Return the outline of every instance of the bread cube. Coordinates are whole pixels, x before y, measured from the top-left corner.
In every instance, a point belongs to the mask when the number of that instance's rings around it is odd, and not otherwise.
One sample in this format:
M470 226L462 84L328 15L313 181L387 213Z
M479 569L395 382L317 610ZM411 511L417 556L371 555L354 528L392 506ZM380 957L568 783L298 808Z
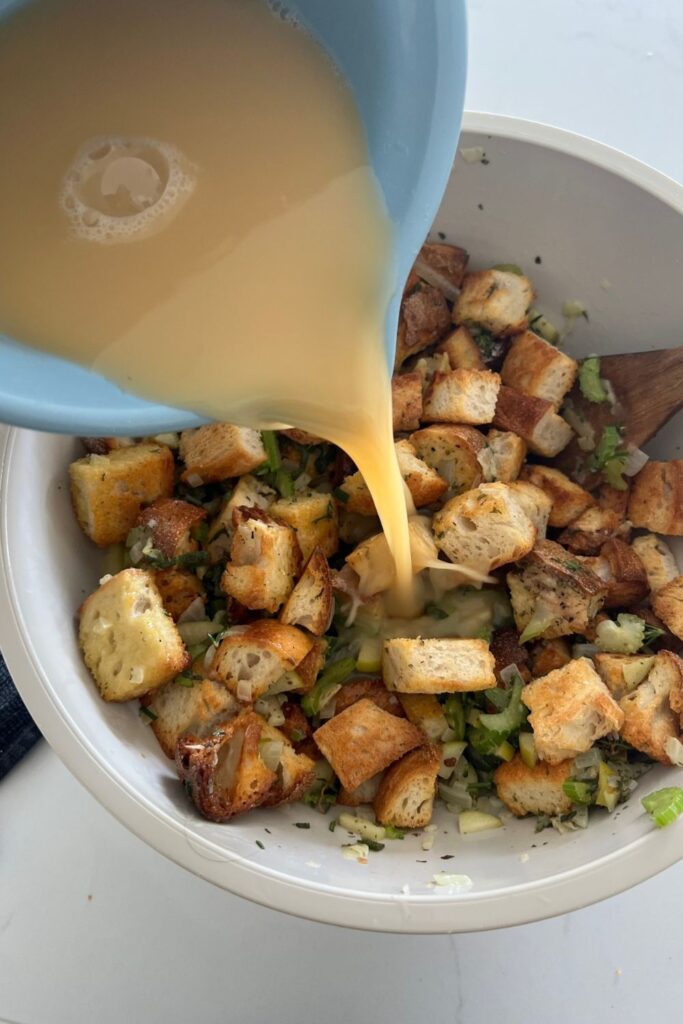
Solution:
M683 640L683 575L679 575L659 589L655 594L652 601L652 605L655 613L675 636Z
M511 761L500 764L493 775L497 796L515 816L520 817L530 814L541 814L553 816L568 814L572 808L572 799L564 793L563 785L572 775L574 764L573 760L564 760L554 764L542 761L531 767L524 763L520 755L516 755Z
M649 593L649 587L646 572L642 562L632 547L617 538L612 538L600 548L600 557L607 565L607 576L606 580L608 588L605 600L605 608L621 608L634 605L645 599Z
M412 434L409 440L413 445L418 457L439 474L458 494L477 486L482 480L482 466L479 460L480 454L485 450L486 442L483 434L474 427L465 425L440 424L424 428Z
M71 495L77 519L85 534L100 547L124 542L129 531L133 527L142 506L172 493L174 481L174 460L169 448L156 444L142 444L114 449L105 455L91 454L72 463L69 467Z
M634 526L671 536L683 536L683 460L674 460L667 462L659 462L650 460L643 467L633 480L628 506L628 517Z
M410 693L400 693L399 699L407 718L422 731L427 739L435 743L441 741L448 729L448 724L442 706L434 694Z
M529 722L533 730L536 749L540 759L555 765L590 749L598 739L621 728L624 718L623 712L613 698L589 659L580 657L567 665L533 681L522 689L522 701L530 709Z
M488 433L486 440L487 448L491 456L491 475L487 479L508 483L517 480L524 465L527 454L527 446L525 441L512 431L502 431L492 428Z
M661 537L649 533L637 537L632 541L631 546L641 562L645 571L649 588L653 595L659 591L664 585L672 581L678 574L678 569L676 561L669 547Z
M606 542L619 535L627 539L630 531L628 527L615 511L595 505L591 505L565 528L559 536L558 541L573 552L582 555L594 555L598 553Z
M546 675L552 671L563 667L572 660L571 650L568 642L559 636L558 638L540 641L533 645L531 653L531 672L534 677Z
M148 529L154 547L166 557L171 558L197 550L199 546L191 532L205 520L207 514L205 510L188 502L171 498L160 498L139 512L135 525Z
M548 458L554 457L565 448L574 435L569 425L555 410L552 404L546 400L523 394L503 384L500 388L493 423L496 428L512 431L524 439L533 453Z
M198 597L205 598L205 593L203 585L196 575L189 571L173 567L166 569L153 571L154 582L159 592L165 609L176 622Z
M447 489L448 484L439 474L417 456L415 448L407 438L395 443L395 448L401 475L411 493L415 506L419 508L436 502ZM344 505L346 512L357 513L368 516L376 514L374 503L360 472L356 472L344 479L340 489L349 496Z
M547 494L538 487L525 480L513 480L507 485L515 498L536 529L536 542L545 539L552 506L551 500Z
M263 801L263 806L276 806L300 800L315 780L316 768L315 761L304 752L297 752L286 736L284 732L264 722L261 733L261 750L263 757L267 756L263 744L273 744L272 750L277 751L281 746L277 771L278 779Z
M456 324L476 324L496 336L506 337L525 331L528 326L528 311L534 297L533 287L526 277L506 271L491 269L467 274L463 281L461 292L454 305L453 318Z
M239 478L233 491L224 501L218 513L210 526L208 536L210 541L222 533L232 537L233 521L233 514L239 507L259 509L266 512L277 498L277 492L257 477L247 474Z
M240 705L223 684L209 679L193 681L192 687L182 686L173 679L152 693L141 698L141 704L155 715L151 727L165 755L173 760L179 739L188 734L201 737L206 737L217 723L226 721L240 710Z
M501 376L503 383L522 393L549 401L557 411L566 395L572 387L578 371L578 363L533 332L527 330L513 338L501 370Z
M110 578L85 600L80 610L79 641L85 661L105 701L126 701L156 689L179 674L191 660L173 621L164 609L153 575L143 570L128 568Z
M595 504L593 496L560 471L551 467L540 465L526 465L520 474L522 478L543 490L551 500L552 504L548 525L555 528L562 528L567 526L580 516L586 509Z
M442 422L468 424L487 424L493 422L500 385L500 378L498 374L486 369L457 369L446 372L436 372L424 398L423 421L428 422Z
M450 500L432 517L435 543L451 562L464 565L484 574L504 564L520 559L533 548L537 531L508 485L499 482L481 485Z
M338 519L336 505L330 494L316 491L304 491L289 499L281 498L275 501L270 508L270 514L275 518L289 525L294 529L304 562L308 559L316 547L320 547L327 558L331 557L337 552L339 544Z
M462 284L469 258L467 251L460 247L444 243L427 242L422 247L415 262L414 271L424 280L442 290L447 297L453 294L454 290L459 289Z
M214 423L182 432L180 442L180 456L186 467L180 478L192 486L220 481L250 473L267 461L260 432L249 428L222 423Z
M398 325L395 367L399 368L407 358L439 340L449 330L451 323L449 308L443 295L437 288L413 278L408 281L407 289L412 286L412 290L405 293L402 302Z
M415 430L419 427L423 409L422 380L420 373L416 372L397 374L391 380L392 391L393 433Z
M624 716L621 734L624 740L653 759L665 764L672 764L665 747L670 738L680 739L682 725L680 715L683 708L683 661L671 651L663 650L656 655L653 665L644 681L632 692L623 697L619 704Z
M339 714L361 699L369 699L384 711L402 718L406 717L401 703L397 695L388 691L383 682L376 678L355 678L343 685L334 699L335 703L335 713Z
M461 326L447 336L438 346L437 351L447 355L451 369L466 369L485 370L485 364L481 349L474 340L471 333L467 327Z
M648 674L654 663L654 656L637 654L629 655L599 652L594 655L593 660L598 673L614 698L618 702L625 696L636 688Z
M257 509L238 508L233 514L233 533L230 551L230 559L221 578L221 590L249 609L262 609L272 613L277 611L290 594L301 563L301 554L294 529Z
M286 624L300 626L319 636L325 633L329 626L334 612L334 599L329 568L326 557L320 547L316 547L311 554L300 578L283 606L280 616L280 621Z
M486 642L478 639L422 638L392 638L384 642L382 665L382 673L386 687L390 690L402 693L432 694L476 691L497 686L494 670L495 661Z
M328 642L323 637L313 637L311 649L296 667L296 673L302 684L294 691L303 694L308 693L313 687L325 663Z
M254 622L225 637L220 643L210 667L210 677L223 683L243 703L254 702L287 672L297 668L313 647L313 639L298 628L267 619Z
M437 776L440 765L440 752L437 746L427 743L405 755L387 770L380 783L373 804L377 820L380 824L403 828L422 828L431 823Z
M423 743L424 737L420 730L406 720L381 709L371 700L365 698L356 702L318 728L314 734L314 740L325 758L329 761L345 789L352 790L385 768L409 751Z

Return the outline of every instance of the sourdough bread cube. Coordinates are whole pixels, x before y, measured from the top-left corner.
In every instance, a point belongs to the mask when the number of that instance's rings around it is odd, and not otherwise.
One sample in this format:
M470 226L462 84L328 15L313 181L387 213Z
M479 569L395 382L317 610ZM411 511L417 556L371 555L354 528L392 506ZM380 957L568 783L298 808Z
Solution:
M683 640L683 575L679 575L659 589L654 596L652 604L655 613L676 637Z
M629 655L599 652L594 655L593 660L598 673L614 698L618 702L629 693L635 690L651 670L655 660L653 655Z
M424 399L423 421L469 424L487 424L493 422L500 385L500 378L498 374L486 369L458 369L447 372L436 372Z
M643 467L633 480L628 506L628 517L634 526L673 536L683 536L683 460L674 460L667 462L659 462L650 460Z
M605 600L605 608L622 608L635 605L644 600L649 595L649 586L644 565L632 547L617 538L611 538L600 548L600 557L605 563L607 568L606 579L608 588Z
M515 498L536 529L536 541L539 542L545 538L547 530L552 504L548 495L539 488L525 480L513 480L507 485Z
M442 706L434 694L400 693L399 699L407 718L423 732L427 739L434 743L441 741L448 728L448 724Z
M180 478L192 486L204 483L216 482L250 473L267 461L260 432L249 428L222 423L214 423L182 432L180 442L180 456L186 467Z
M223 683L240 702L249 703L258 699L287 672L294 670L313 649L313 639L298 628L268 619L262 619L242 627L221 641L210 667L210 677Z
M522 393L550 401L557 412L566 394L572 387L578 371L578 363L533 332L527 330L513 338L501 370L501 376L503 383Z
M169 498L160 498L140 512L136 521L136 526L145 528L149 531L154 548L158 549L165 557L172 558L197 550L199 545L192 535L192 530L204 522L207 514L205 510L185 501Z
M475 324L497 336L505 337L525 331L528 326L528 310L534 298L533 286L526 277L505 271L490 269L467 274L463 281L462 290L454 305L453 318L457 324Z
M471 333L467 327L461 326L446 337L438 346L437 351L447 355L451 369L466 369L485 370L485 364L481 349L474 340Z
M549 519L549 526L556 528L564 528L595 503L593 496L560 471L551 467L539 465L526 465L521 473L521 478L540 488L550 499L552 503Z
M152 721L151 727L165 755L173 760L179 739L188 733L204 738L217 723L226 721L240 710L240 706L223 684L209 679L194 681L191 687L183 686L172 680L151 694L142 697L141 703L157 717Z
M495 671L495 661L486 642L478 639L422 638L392 638L384 642L382 665L383 680L388 689L396 692L426 694L464 692L474 691L496 686Z
M467 251L461 247L439 242L427 242L422 247L415 262L414 271L424 280L442 290L447 297L453 294L454 290L461 287L469 259Z
M282 731L264 722L261 734L261 743L282 744L277 771L279 775L275 786L271 789L263 802L263 806L277 806L299 800L315 780L316 766L312 758L305 753L296 751Z
M427 744L408 753L387 770L380 783L373 804L377 821L383 825L392 825L399 828L423 828L430 823L433 811L437 775L440 765L440 754L438 746Z
M678 574L678 569L676 561L670 548L662 538L650 533L636 537L632 542L631 547L639 558L644 568L651 593L655 594L665 585L673 580Z
M233 533L230 551L230 559L222 575L220 584L222 591L252 610L262 609L272 613L276 612L291 593L301 564L301 554L294 528L257 509L239 508L233 514Z
M164 609L153 575L143 570L128 568L110 578L85 600L80 610L79 641L85 661L105 701L126 701L157 689L180 673L191 660L173 621Z
M491 456L490 467L492 471L489 479L505 483L514 482L519 476L527 455L527 446L525 441L512 431L502 431L495 429L490 429L486 439L486 444Z
M623 712L613 698L589 659L579 658L545 676L536 679L522 689L522 701L530 709L529 722L533 730L536 749L540 759L555 765L590 749L597 740L611 732L619 730L624 720Z
M260 509L266 513L277 498L277 492L257 477L247 474L239 478L234 489L230 495L223 503L209 529L209 540L212 540L222 533L232 537L233 521L233 514L239 507Z
M560 543L577 554L589 556L598 554L604 544L618 535L623 536L627 539L630 533L630 528L620 517L618 513L610 509L606 509L596 505L591 505L567 526L558 537Z
M338 516L336 505L330 494L316 491L305 491L289 499L280 498L271 505L270 514L275 518L289 525L294 529L304 562L308 559L316 547L320 547L327 558L331 557L337 552L339 545Z
M316 547L311 554L300 578L283 606L280 616L280 621L286 624L303 627L318 636L324 634L330 625L334 610L334 599L329 568L325 555L320 547Z
M493 775L497 796L515 816L522 817L531 814L541 814L553 816L568 814L572 808L571 798L564 793L563 784L571 778L574 766L573 760L564 760L554 764L542 761L531 767L524 762L518 753L511 761L500 764Z
M409 440L413 445L419 458L438 473L458 494L471 489L482 482L483 469L479 458L486 446L484 435L474 427L466 425L439 424L424 428L412 434Z
M373 701L363 698L335 716L315 731L314 739L323 756L329 761L345 789L352 790L385 768L409 751L423 743L423 734L411 723L379 708Z
M174 461L170 448L157 444L142 444L114 449L105 455L91 454L72 463L69 468L71 495L78 522L86 535L100 547L124 542L128 533L134 525L142 506L171 495L174 482Z
M344 684L334 699L334 708L337 715L361 699L369 699L382 710L401 718L406 717L398 696L388 690L380 679L368 677L369 678L356 678Z
M220 822L228 821L235 816L262 805L269 795L278 786L278 772L267 765L261 755L261 739L266 722L252 710L244 710L237 716L218 725L207 738L190 735L179 739L176 754L176 768L180 779L201 814L209 820Z
M412 372L395 375L391 380L392 393L393 429L394 433L416 430L419 426L423 408L422 379L420 372Z
M398 327L395 366L397 370L409 356L418 352L442 338L451 326L450 312L444 296L439 290L411 275L407 284L402 302Z
M415 447L408 438L396 442L395 447L400 473L411 493L415 506L419 508L435 503L448 488L448 483L433 469L417 456ZM375 515L376 511L373 500L360 472L356 472L343 480L341 489L348 497L344 505L346 513L357 513L368 516Z
M531 652L531 672L533 677L544 676L556 669L561 668L572 660L571 649L568 642L559 636L558 638L540 641L533 645Z
M543 457L552 458L565 448L573 436L573 431L567 422L556 413L552 404L546 400L523 394L503 384L500 388L493 423L496 428L512 431L522 437L532 452Z
M656 655L653 666L644 681L632 692L622 698L619 705L624 715L621 736L630 744L653 759L665 764L672 764L666 749L667 741L672 738L681 739L681 712L683 708L683 661L671 651L663 650Z
M485 574L502 565L520 559L533 549L536 538L536 529L508 485L499 482L482 485L450 500L432 517L435 543L451 562L463 565Z
M154 581L162 600L165 609L176 622L198 597L205 598L205 590L199 578L193 573L187 570L171 567L163 570L157 570L153 572Z

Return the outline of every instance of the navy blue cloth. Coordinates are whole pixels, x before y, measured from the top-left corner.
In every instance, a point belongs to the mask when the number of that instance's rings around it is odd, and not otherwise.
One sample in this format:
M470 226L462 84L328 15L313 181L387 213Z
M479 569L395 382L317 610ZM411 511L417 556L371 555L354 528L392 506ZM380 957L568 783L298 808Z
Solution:
M34 745L41 735L24 705L13 683L1 654L0 655L0 779L6 775L10 770Z

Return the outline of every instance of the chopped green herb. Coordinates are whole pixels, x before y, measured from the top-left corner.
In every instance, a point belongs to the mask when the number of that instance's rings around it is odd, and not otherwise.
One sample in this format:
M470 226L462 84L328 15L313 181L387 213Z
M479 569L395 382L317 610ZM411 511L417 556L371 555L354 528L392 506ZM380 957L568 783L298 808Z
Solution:
M384 825L385 833L385 838L391 840L403 840L408 831L408 829L398 827L391 825Z
M262 850L265 850L265 847L261 840L256 840L255 842L258 847Z
M296 827L300 829L310 829L310 823L306 822L295 822L293 827Z
M579 385L581 392L586 399L595 403L600 403L609 402L609 396L600 375L601 362L599 357L595 356L591 356L584 360L581 365L579 373Z
M620 429L612 424L604 428L588 464L590 469L600 471L608 484L619 490L625 490L628 486L623 478L623 473L628 457L627 449L622 448L622 437Z
M337 819L333 819L329 822L328 827L329 832L334 832L338 824Z
M151 720L156 720L158 716L149 708L142 705L139 710L141 715L146 717Z
M575 572L579 571L581 567L579 563L571 560L564 563L565 567L569 570Z
M643 642L643 646L647 646L665 634L665 630L661 628L652 626L646 623L645 624Z
M208 552L204 551L199 551L189 552L173 557L165 557L158 549L152 548L151 550L143 554L141 562L145 562L157 569L165 569L173 567L184 568L196 568L199 566L206 565L210 559Z
M361 841L367 846L370 851L375 852L379 852L385 848L385 844L366 838Z
M340 487L338 487L333 490L333 494L335 498L343 503L347 503L350 499L350 495Z

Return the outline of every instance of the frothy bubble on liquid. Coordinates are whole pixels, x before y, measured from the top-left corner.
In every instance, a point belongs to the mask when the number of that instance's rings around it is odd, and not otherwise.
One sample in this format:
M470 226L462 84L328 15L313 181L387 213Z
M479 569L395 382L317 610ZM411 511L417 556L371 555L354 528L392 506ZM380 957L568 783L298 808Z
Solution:
M105 244L113 244L137 240L149 236L164 227L179 211L195 188L196 180L194 169L176 146L150 138L113 136L104 136L91 139L80 149L64 178L60 195L60 205L67 216L73 233L79 238Z

